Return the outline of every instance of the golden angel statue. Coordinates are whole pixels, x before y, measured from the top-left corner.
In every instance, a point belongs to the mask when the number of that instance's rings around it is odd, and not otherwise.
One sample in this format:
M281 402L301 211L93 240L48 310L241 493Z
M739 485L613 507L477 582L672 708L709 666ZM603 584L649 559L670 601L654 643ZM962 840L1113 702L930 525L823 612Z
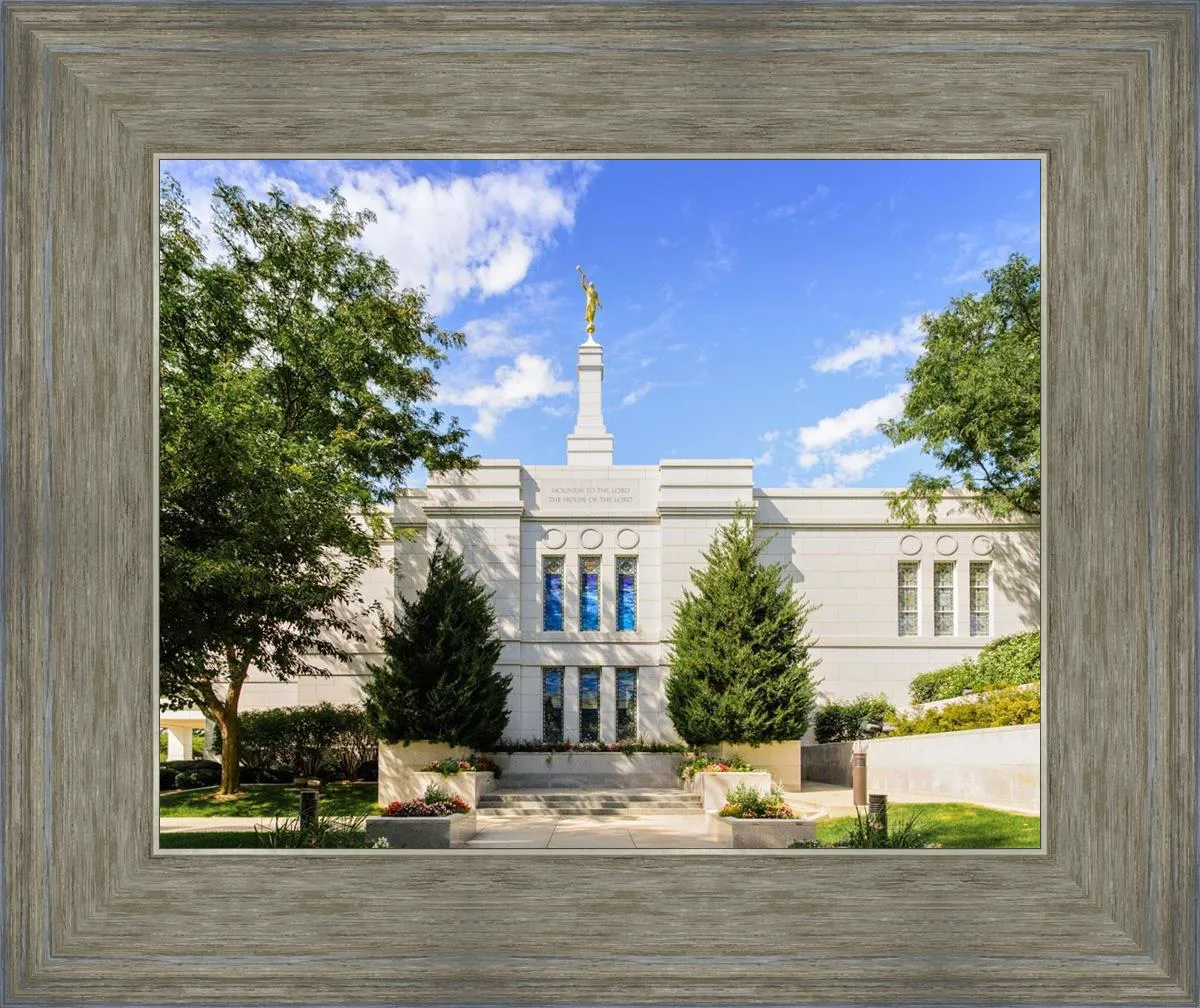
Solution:
M586 296L586 306L585 310L586 330L590 339L595 331L594 321L596 309L602 306L594 284L589 281L581 266L576 265L580 276L581 286Z

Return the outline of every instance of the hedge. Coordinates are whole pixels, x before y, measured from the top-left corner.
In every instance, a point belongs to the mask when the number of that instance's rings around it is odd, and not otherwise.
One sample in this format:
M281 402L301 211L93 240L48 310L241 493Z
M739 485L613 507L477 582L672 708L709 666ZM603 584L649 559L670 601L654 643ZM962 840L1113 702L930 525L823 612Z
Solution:
M876 695L861 695L853 700L843 703L831 702L817 712L814 725L816 741L820 743L850 741L873 737L879 733L879 729L867 727L873 724L880 725L891 720L895 714L895 709L887 699L883 693Z
M1007 686L1025 684L1040 681L1040 632L1034 631L1002 637L981 649L976 659L966 659L949 667L915 676L910 685L910 696L913 703L918 704L961 696L966 689L976 692Z
M1024 689L1014 686L997 690L977 700L949 705L940 709L930 710L913 717L897 716L890 721L893 727L892 736L901 736L1036 723L1040 723L1040 691L1036 689Z

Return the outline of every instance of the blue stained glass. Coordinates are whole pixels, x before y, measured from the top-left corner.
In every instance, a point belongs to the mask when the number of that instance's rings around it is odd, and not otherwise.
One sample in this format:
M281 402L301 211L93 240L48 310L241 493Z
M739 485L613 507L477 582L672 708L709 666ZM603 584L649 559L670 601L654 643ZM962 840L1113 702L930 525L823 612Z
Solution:
M563 565L562 558L548 557L543 560L543 631L560 631L564 629L563 603Z
M631 740L637 738L637 691L638 669L619 668L615 670L616 684L616 741Z
M579 681L579 715L580 719L579 738L581 742L598 742L600 737L600 668L581 668L578 673Z
M599 581L600 575L599 558L587 557L580 560L580 596L579 625L581 631L598 630L600 623Z
M563 708L564 670L560 668L543 668L543 718L542 741L549 742L561 742L563 738Z
M636 560L632 558L621 558L617 564L617 630L622 631L632 631L637 629L636 582Z

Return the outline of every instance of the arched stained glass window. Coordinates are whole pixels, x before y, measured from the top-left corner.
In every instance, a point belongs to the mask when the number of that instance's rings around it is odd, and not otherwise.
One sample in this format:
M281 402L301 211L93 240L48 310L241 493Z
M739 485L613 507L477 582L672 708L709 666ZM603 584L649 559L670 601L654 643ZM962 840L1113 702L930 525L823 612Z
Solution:
M637 557L618 557L617 562L617 630L622 631L632 631L637 629Z
M545 556L543 560L543 631L560 631L564 629L563 601L563 584L564 562L561 556Z
M600 558L593 556L580 558L580 587L579 630L584 631L600 630Z

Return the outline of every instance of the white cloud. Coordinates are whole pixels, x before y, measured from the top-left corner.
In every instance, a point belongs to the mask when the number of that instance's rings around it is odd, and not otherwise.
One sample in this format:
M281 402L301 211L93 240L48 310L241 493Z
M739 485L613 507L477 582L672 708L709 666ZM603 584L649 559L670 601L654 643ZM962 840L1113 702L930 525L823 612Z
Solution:
M646 396L655 386L655 382L645 382L626 394L621 401L621 407L627 407L633 405Z
M377 219L365 226L361 245L390 262L402 287L425 287L429 311L440 315L468 295L489 296L509 291L523 280L536 256L551 243L557 231L573 227L575 208L598 166L588 163L520 162L481 175L437 178L413 175L403 162L380 162L354 168L339 162L305 162L307 189L263 161L194 162L170 162L166 166L179 180L203 232L211 237L213 216L209 206L214 177L242 186L251 198L260 198L276 185L291 199L318 204L331 186L337 186L351 211L371 210Z
M831 194L831 189L822 183L816 187L814 191L797 203L778 206L768 212L767 216L774 219L791 217L804 210L808 209L827 198Z
M573 389L572 384L557 377L548 358L528 353L520 353L511 365L502 365L496 369L490 382L480 383L457 389L445 388L439 391L438 402L451 405L475 407L477 416L471 430L486 440L493 437L500 422L509 412L535 404L538 400L569 394Z
M813 425L802 428L797 432L797 443L802 452L815 453L828 450L846 441L875 433L880 422L897 416L902 411L908 387L899 387L880 397L847 409L835 416L823 418Z
M492 318L481 318L468 321L461 327L467 341L466 352L474 357L485 358L507 357L527 349L529 342L527 338L512 333L509 323L506 319Z
M938 236L955 242L955 256L942 280L946 284L956 284L982 280L982 272L1002 265L1013 252L1027 252L1036 258L1040 242L1040 224L1036 221L1017 221L1010 218L1004 218L987 227Z
M821 373L844 372L859 364L873 365L887 358L896 356L917 357L923 348L924 334L920 322L920 315L911 315L904 318L897 331L881 332L852 332L850 345L837 352L818 359L813 365L814 370Z
M775 446L783 432L776 430L764 433L761 438L765 446L763 452L754 460L754 464L759 465L770 465L774 459Z
M873 465L900 449L896 446L888 444L847 452L828 452L822 460L825 465L830 466L832 471L823 474L812 481L810 485L815 488L834 488L858 483Z

